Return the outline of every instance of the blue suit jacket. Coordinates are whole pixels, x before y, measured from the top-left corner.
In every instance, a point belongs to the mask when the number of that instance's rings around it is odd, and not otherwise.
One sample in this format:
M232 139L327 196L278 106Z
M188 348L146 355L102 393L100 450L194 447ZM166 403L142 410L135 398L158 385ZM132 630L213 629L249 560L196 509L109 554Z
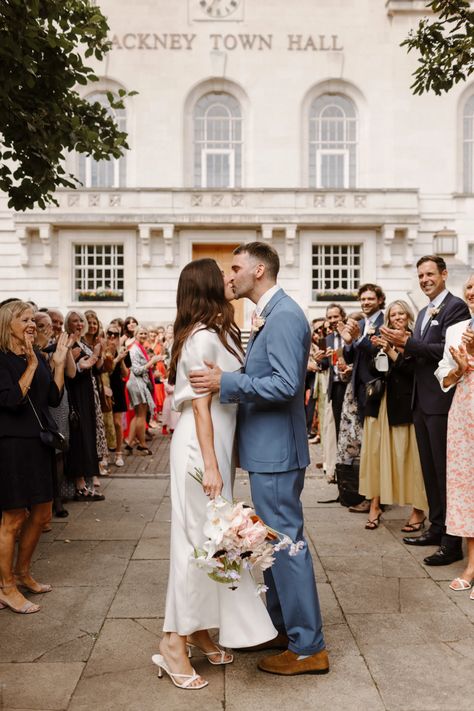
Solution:
M429 320L422 335L421 328L427 308L423 308L419 313L416 322L413 335L407 342L405 349L405 354L415 357L415 377L412 406L417 402L424 413L434 415L447 415L456 389L454 387L447 393L442 392L437 379L434 374L443 355L447 328L452 325L466 319L470 319L470 313L466 303L461 299L448 292L440 307L437 315Z
M242 467L251 472L269 473L282 472L305 468L309 463L309 456L304 405L304 385L311 338L309 324L302 310L281 288L273 297L262 312L265 323L257 333L251 335L242 372L222 374L220 398L222 403L239 403L238 420L238 436L240 463Z

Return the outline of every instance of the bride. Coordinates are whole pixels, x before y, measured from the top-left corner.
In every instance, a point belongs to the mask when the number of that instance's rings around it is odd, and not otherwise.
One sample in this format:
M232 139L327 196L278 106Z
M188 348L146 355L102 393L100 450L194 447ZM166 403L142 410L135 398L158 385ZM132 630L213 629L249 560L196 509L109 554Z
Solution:
M174 342L170 368L169 380L175 384L174 405L182 413L172 439L170 454L172 508L170 566L163 637L159 645L160 653L151 658L159 668L159 677L165 671L177 687L188 689L200 689L208 684L193 668L189 659L193 648L199 649L212 665L230 664L234 657L211 639L208 629L219 628L219 643L225 647L250 647L274 638L277 633L249 573L245 573L238 588L232 591L225 585L213 581L192 562L194 547L201 547L204 541L203 528L206 517L206 503L220 494L231 501L235 466L233 459L237 405L220 405L218 394L195 394L187 378L190 371L206 368L204 361L216 363L224 371L235 371L241 369L243 357L239 330L235 323L233 306L229 302L235 296L215 260L206 258L191 262L181 271L177 292L177 315L174 327ZM204 471L202 486L190 476L197 467Z

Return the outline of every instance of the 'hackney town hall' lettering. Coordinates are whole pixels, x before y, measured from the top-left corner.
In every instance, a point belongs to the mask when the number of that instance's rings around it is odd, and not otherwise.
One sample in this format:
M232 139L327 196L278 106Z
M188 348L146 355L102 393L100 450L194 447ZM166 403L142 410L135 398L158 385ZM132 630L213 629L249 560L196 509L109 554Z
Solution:
M114 34L111 39L112 47L119 50L172 50L177 51L184 50L193 51L198 35L190 33L133 33L129 32L122 35ZM274 34L216 34L208 34L209 45L211 50L226 50L231 51L239 49L249 51L268 51L274 48ZM340 51L344 48L339 44L339 35L313 34L287 34L284 40L286 49L293 52L316 51ZM281 38L278 43L280 46Z

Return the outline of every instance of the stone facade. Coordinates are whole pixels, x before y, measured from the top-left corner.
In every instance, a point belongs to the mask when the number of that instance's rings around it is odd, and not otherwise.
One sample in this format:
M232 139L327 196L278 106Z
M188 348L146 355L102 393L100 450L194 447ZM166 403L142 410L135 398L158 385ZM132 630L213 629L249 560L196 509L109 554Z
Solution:
M84 306L77 294L87 283L87 256L79 284L77 245L120 245L124 285L121 301L88 301L105 318L132 313L142 320L164 323L173 319L176 283L181 268L195 255L196 245L230 245L254 239L266 239L278 249L282 260L281 283L311 317L324 311L321 292L352 292L359 282L376 281L385 288L388 298L408 298L416 308L425 301L416 284L415 263L419 255L436 250L449 258L452 289L458 293L474 262L474 194L466 191L463 115L474 90L474 83L456 87L446 96L413 96L409 90L416 58L398 46L423 13L424 3L417 0L314 0L253 2L249 0L135 0L133 7L124 0L101 0L101 8L108 17L113 49L103 64L96 67L101 82L84 90L84 95L122 88L139 92L127 101L125 122L131 149L106 177L95 177L93 164L70 155L66 167L84 178L86 186L76 191L58 191L59 206L19 213L8 211L6 198L0 198L0 271L2 297L17 295L43 305ZM208 98L211 108L224 96L233 113L233 139L198 144L199 106ZM356 271L349 286L346 278L348 254L356 254ZM113 288L106 271L101 271L102 286ZM241 315L241 325L248 325L249 309ZM345 101L348 107L345 120L338 114ZM329 107L318 114L321 98Z

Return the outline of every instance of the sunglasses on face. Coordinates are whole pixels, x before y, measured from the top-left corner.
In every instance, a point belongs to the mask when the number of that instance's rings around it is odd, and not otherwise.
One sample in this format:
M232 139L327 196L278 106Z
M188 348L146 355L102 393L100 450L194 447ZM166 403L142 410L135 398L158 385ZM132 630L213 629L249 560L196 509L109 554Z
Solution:
M108 331L107 332L107 336L110 337L118 337L119 333L118 332Z

